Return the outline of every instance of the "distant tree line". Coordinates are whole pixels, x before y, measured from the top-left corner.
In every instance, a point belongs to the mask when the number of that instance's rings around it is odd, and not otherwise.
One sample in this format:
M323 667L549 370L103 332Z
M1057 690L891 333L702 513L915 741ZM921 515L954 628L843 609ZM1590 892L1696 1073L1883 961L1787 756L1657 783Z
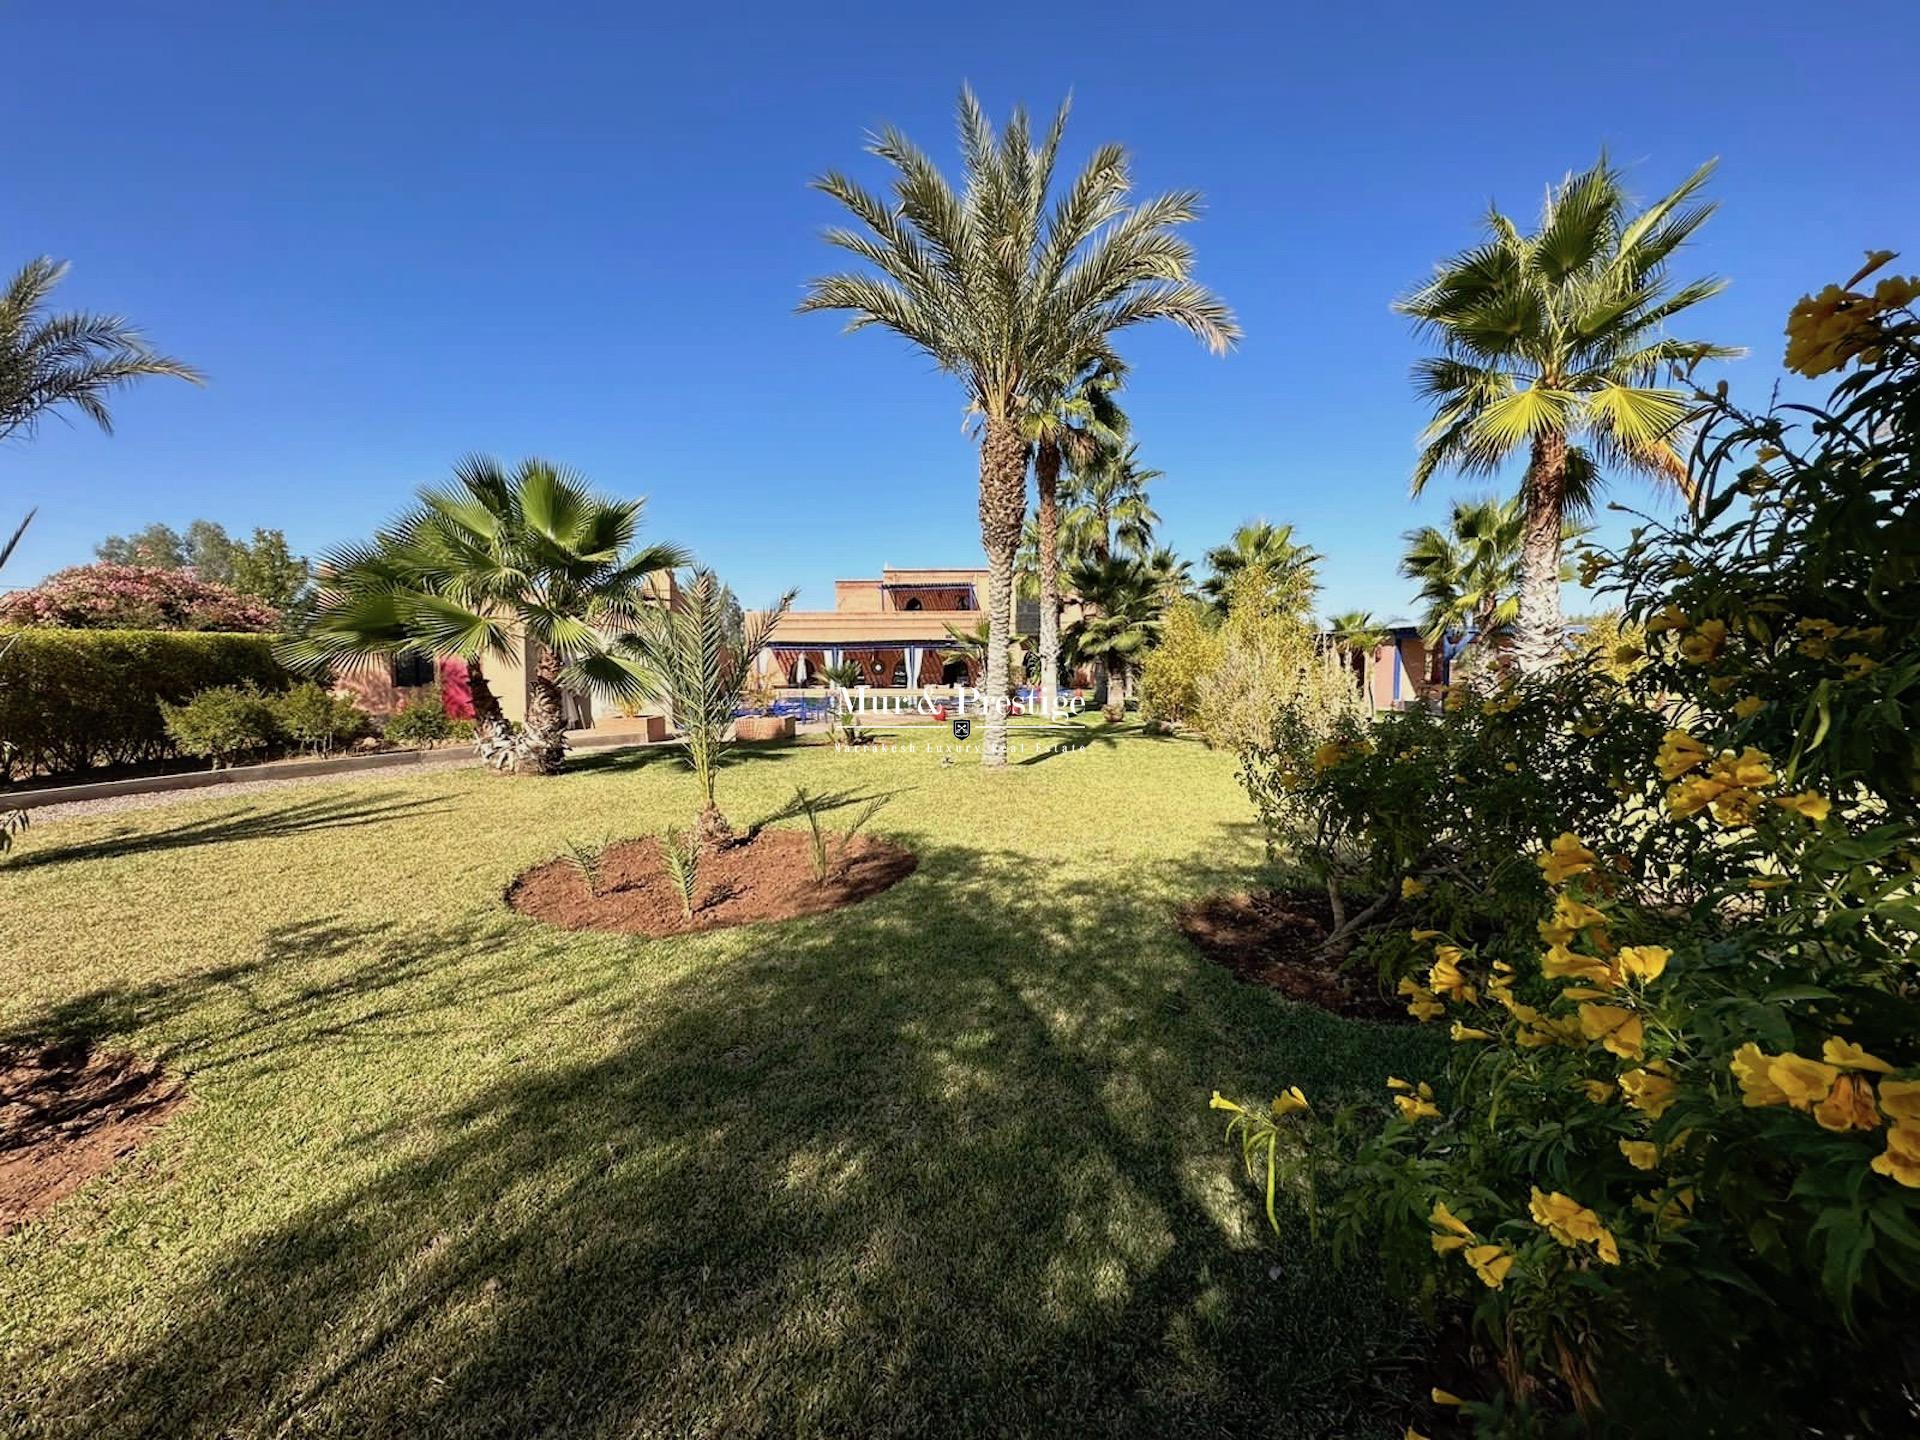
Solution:
M250 541L231 536L219 522L196 518L181 532L164 523L154 523L130 535L110 535L95 547L96 558L104 563L172 570L191 569L200 580L223 586L284 611L298 608L312 585L312 568L307 558L293 554L282 530L255 527Z

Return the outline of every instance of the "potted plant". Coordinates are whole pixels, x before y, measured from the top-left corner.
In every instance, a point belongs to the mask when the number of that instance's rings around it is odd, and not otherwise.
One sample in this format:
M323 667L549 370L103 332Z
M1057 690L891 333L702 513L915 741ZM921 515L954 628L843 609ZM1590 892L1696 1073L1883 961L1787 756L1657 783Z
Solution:
M736 718L734 729L735 739L745 742L760 742L790 739L795 735L795 718L790 715L776 715L772 713L777 694L771 679L763 674L756 674L747 684L743 696L747 713Z

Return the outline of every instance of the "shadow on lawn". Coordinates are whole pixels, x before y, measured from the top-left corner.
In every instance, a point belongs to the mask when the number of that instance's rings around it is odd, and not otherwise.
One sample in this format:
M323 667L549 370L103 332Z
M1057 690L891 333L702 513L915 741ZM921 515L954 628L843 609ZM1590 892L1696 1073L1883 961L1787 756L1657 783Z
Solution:
M331 1074L354 1064L337 1046L439 1034L458 1044L467 1011L511 992L531 1049L562 1011L602 1042L564 1063L541 1054L431 1113L336 1141L345 1152L392 1156L363 1185L233 1245L166 1300L165 1323L115 1354L76 1348L32 1406L47 1431L103 1437L187 1434L530 1435L1342 1435L1388 1431L1419 1336L1366 1270L1339 1272L1299 1234L1277 1253L1263 1236L1205 1103L1209 1085L1255 1094L1282 1076L1331 1101L1410 1065L1408 1032L1379 1030L1293 1007L1188 962L1169 926L1172 902L1214 879L1172 869L1038 891L1013 858L921 843L919 873L892 892L834 915L753 930L745 947L686 941L698 963L636 1005L618 966L579 964L581 983L555 986L554 965L578 961L578 940L515 921L367 930L325 925L279 933L253 973L206 976L198 985L260 984L302 955L367 956L348 977L308 990L279 981L253 1023L199 1043L202 1064L262 1057ZM62 1023L114 1028L194 997L158 993L103 998ZM664 947L632 944L635 967Z
M0 1034L0 1049L87 1045L144 1031L181 1031L178 1039L141 1050L141 1057L184 1077L265 1061L297 1062L302 1052L328 1048L371 1049L410 1039L452 1039L459 1031L461 1014L475 1006L536 990L543 977L521 965L485 965L485 956L499 951L507 921L502 917L478 917L468 922L422 930L391 921L369 923L327 919L289 923L269 930L257 958L146 984L106 986L74 997ZM421 995L418 988L438 974L465 969L458 994ZM357 968L316 978L311 972L349 954L361 958ZM554 1014L589 998L605 985L584 986L551 1009ZM217 1032L181 1022L203 1010L222 1018ZM562 944L558 935L545 936L536 957L555 955Z
M1144 740L1164 744L1197 745L1201 743L1195 738L1148 727L1144 722L1135 719L1121 722L1101 721L1097 726L1073 723L1052 724L1034 728L1043 730L1055 748L1044 748L1014 763L1021 766L1036 766L1060 755L1077 753L1076 749L1057 747L1097 748L1105 751L1117 748L1121 741L1136 742Z
M613 774L626 773L655 765L686 766L685 751L682 745L669 743L570 753L565 768L565 774ZM723 768L744 764L783 760L800 751L819 747L797 739L788 741L732 742L725 753Z
M157 830L126 824L102 837L76 843L27 849L11 858L6 868L12 870L73 861L100 859L208 845L297 835L315 831L373 824L398 817L428 815L447 807L430 798L403 799L361 792L349 795L325 796L278 808L271 805L272 797L239 810Z

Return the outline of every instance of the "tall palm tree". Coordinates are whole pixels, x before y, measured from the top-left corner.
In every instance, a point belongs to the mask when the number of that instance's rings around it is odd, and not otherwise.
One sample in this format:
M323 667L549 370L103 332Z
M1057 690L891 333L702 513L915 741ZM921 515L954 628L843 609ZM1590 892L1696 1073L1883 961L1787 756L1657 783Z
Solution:
M1239 526L1227 544L1209 549L1204 557L1210 573L1199 589L1219 610L1226 610L1237 577L1257 567L1263 569L1275 594L1286 596L1288 608L1305 610L1317 588L1315 573L1322 558L1317 551L1293 541L1293 525L1274 525L1261 519Z
M1112 398L1124 375L1117 361L1095 356L1082 365L1035 389L1022 431L1033 445L1037 516L1032 526L1033 572L1040 611L1038 649L1042 714L1053 717L1057 710L1060 651L1059 622L1061 600L1059 584L1060 542L1059 482L1063 461L1079 469L1104 450L1120 444L1127 430L1127 418Z
M1348 611L1330 617L1327 625L1334 647L1346 660L1360 682L1369 710L1374 708L1373 687L1368 681L1367 671L1370 661L1380 646L1390 638L1390 631L1368 611Z
M670 710L682 748L701 788L703 805L695 826L695 838L704 846L724 844L733 830L717 803L717 771L729 746L728 732L757 662L797 592L790 589L766 610L742 616L728 591L710 570L696 570L673 608L653 608L638 613L616 648L635 662L647 695Z
M1061 524L1063 552L1071 559L1103 561L1119 554L1141 559L1153 549L1154 529L1161 519L1151 505L1148 486L1164 472L1139 465L1136 445L1129 443L1118 448L1098 447L1070 472L1066 508Z
M1698 197L1713 167L1706 164L1670 193L1638 214L1631 213L1619 176L1603 156L1594 167L1565 179L1548 194L1536 232L1528 235L1498 210L1489 213L1485 241L1442 262L1429 282L1396 304L1441 350L1415 366L1415 389L1434 406L1411 483L1416 495L1440 469L1490 475L1522 451L1528 457L1520 494L1523 521L1521 575L1515 630L1515 661L1524 673L1549 664L1558 649L1561 528L1567 514L1571 448L1579 438L1602 467L1635 472L1673 488L1685 487L1683 431L1691 409L1688 394L1670 384L1702 360L1739 353L1724 346L1666 336L1666 322L1722 290L1724 282L1709 277L1674 286L1668 264L1716 207Z
M1076 662L1101 665L1104 678L1104 709L1109 721L1123 718L1130 679L1162 631L1165 607L1162 597L1168 576L1144 558L1117 555L1104 558L1087 557L1068 566L1068 582L1082 603L1082 613L1070 632L1070 652Z
M43 314L48 297L67 272L67 264L42 257L23 265L0 295L0 440L33 433L41 417L70 406L110 434L113 426L106 395L140 379L165 375L201 384L202 376L186 364L153 351L139 331L120 316L79 313Z
M868 268L813 280L800 309L848 311L852 330L877 325L907 340L963 383L970 407L982 417L979 512L989 571L989 695L1005 689L1006 638L1012 627L1012 574L1024 516L1029 442L1021 427L1048 386L1094 361L1114 361L1113 339L1124 328L1158 319L1178 323L1220 353L1240 334L1226 305L1191 279L1192 251L1176 230L1198 214L1198 195L1183 191L1133 203L1127 153L1114 144L1098 148L1078 177L1055 197L1054 171L1068 112L1064 106L1037 141L1023 109L997 131L969 88L957 106L965 182L957 192L930 159L898 131L888 127L869 148L896 170L890 204L838 173L823 176L816 186L848 208L863 229L831 229L825 238L863 260ZM983 765L1003 768L1007 757L1006 716L990 712L984 728Z
M397 654L461 658L468 667L482 754L499 768L546 775L561 768L566 748L562 690L601 692L631 701L646 693L651 677L612 641L652 609L646 587L648 575L685 564L684 552L671 544L633 548L645 501L603 499L573 472L539 459L525 460L509 473L490 457L473 456L456 465L452 486L423 488L417 506L367 544L346 546L322 558L320 596L309 629L280 648L288 664L323 669ZM484 673L487 661L519 662L531 657L525 725L512 735Z

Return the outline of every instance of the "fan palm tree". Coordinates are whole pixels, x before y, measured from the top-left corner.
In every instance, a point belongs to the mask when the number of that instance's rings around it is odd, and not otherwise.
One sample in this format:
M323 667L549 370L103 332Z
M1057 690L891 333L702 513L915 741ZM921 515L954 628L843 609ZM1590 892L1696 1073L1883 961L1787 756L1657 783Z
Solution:
M813 280L800 309L848 311L852 330L877 325L902 337L960 380L982 424L979 512L989 571L989 694L1005 688L1006 643L1013 623L1012 576L1024 515L1029 441L1022 427L1047 387L1097 361L1114 361L1113 339L1123 328L1167 319L1191 331L1217 353L1227 349L1240 333L1226 305L1191 279L1192 251L1176 230L1198 214L1198 196L1184 191L1134 203L1126 152L1114 144L1099 147L1076 179L1055 196L1055 165L1068 114L1065 106L1037 140L1023 109L998 131L968 89L957 106L965 182L957 192L930 159L897 130L886 128L869 148L897 171L888 202L837 173L815 183L849 210L863 228L829 230L827 240L857 256L869 268ZM1003 768L1007 758L1006 716L988 712L983 740L983 765Z
M1060 542L1059 483L1063 460L1077 468L1088 463L1104 449L1120 445L1128 427L1126 417L1112 398L1124 375L1118 361L1098 357L1036 389L1022 430L1033 446L1037 505L1032 530L1032 574L1040 611L1038 642L1041 713L1050 717L1057 713L1060 650L1059 621L1061 599L1059 584Z
M1329 617L1327 625L1334 647L1348 662L1360 683L1370 711L1374 705L1373 690L1367 676L1368 665L1379 647L1390 638L1390 631L1368 611L1349 611Z
M991 644L991 623L983 619L969 629L963 629L950 622L943 623L951 644L939 651L939 658L943 666L959 661L969 661L979 673L984 674L990 669L988 661ZM1034 637L1016 632L1009 637L1009 650L1005 670L1009 678L1005 694L1012 695L1018 681L1026 676L1035 648Z
M1151 505L1148 489L1151 482L1162 477L1163 472L1139 466L1136 446L1130 443L1119 448L1099 447L1070 472L1066 509L1061 522L1062 548L1068 559L1104 561L1119 554L1141 559L1153 549L1154 529L1161 519Z
M1485 638L1513 624L1519 612L1525 520L1519 499L1455 501L1445 531L1430 525L1406 532L1400 574L1421 584L1416 600L1422 605L1421 633L1429 646L1438 646L1450 633ZM1579 539L1590 528L1570 518L1562 521L1562 546ZM1569 579L1571 565L1561 564L1559 580Z
M79 313L43 314L48 297L67 272L67 264L44 257L27 262L0 294L0 442L16 434L30 435L42 417L69 406L111 434L113 421L105 399L109 393L149 376L168 376L199 384L203 378L188 365L153 351L139 331L119 316Z
M1159 604L1163 610L1190 596L1193 590L1190 562L1183 560L1169 547L1162 546L1156 548L1144 558L1155 578Z
M1069 634L1069 652L1076 662L1101 666L1104 682L1104 710L1109 721L1123 719L1130 679L1137 671L1147 651L1158 641L1163 624L1165 607L1162 597L1169 578L1150 561L1133 556L1112 556L1102 559L1088 557L1068 566L1068 582L1082 603L1082 612Z
M1422 635L1430 646L1438 645L1450 634L1486 637L1512 624L1518 610L1523 521L1518 499L1455 501L1445 530L1429 525L1405 532L1406 549L1399 566L1402 576L1418 582Z
M1237 577L1256 568L1264 569L1273 593L1285 596L1289 609L1305 610L1317 588L1315 574L1322 557L1316 551L1293 541L1293 525L1274 525L1260 519L1240 526L1227 544L1209 549L1204 558L1210 573L1199 589L1220 611L1227 609Z
M344 547L322 558L315 616L304 633L281 646L282 659L300 668L323 669L399 655L461 658L468 666L481 753L498 768L545 775L561 768L566 748L562 690L601 692L629 701L646 693L650 677L609 639L651 611L646 578L685 563L684 552L671 544L633 548L645 503L597 497L580 476L543 460L527 459L510 472L490 457L473 456L456 465L452 485L422 489L417 506L367 544ZM531 657L525 725L512 735L484 673L488 661L519 662Z
M1666 336L1666 322L1722 290L1724 282L1709 277L1674 286L1669 262L1716 208L1698 197L1712 169L1711 162L1638 215L1631 213L1619 176L1603 156L1593 168L1568 177L1548 194L1536 232L1528 235L1498 210L1488 214L1486 241L1442 262L1429 282L1396 304L1441 350L1415 366L1415 389L1434 406L1411 483L1416 494L1442 469L1490 475L1524 451L1520 585L1515 626L1515 660L1524 673L1549 664L1558 649L1561 535L1571 485L1599 486L1592 464L1573 455L1578 438L1601 466L1634 472L1685 492L1684 433L1691 406L1686 392L1670 385L1702 360L1739 353L1723 346Z
M679 741L702 791L702 808L695 826L695 839L704 846L725 844L733 830L716 801L717 771L729 747L728 733L756 664L797 592L790 589L767 609L741 617L728 592L711 570L699 569L679 594L678 606L645 610L634 617L632 627L618 642L619 652L635 661L647 695L668 710L679 733Z

